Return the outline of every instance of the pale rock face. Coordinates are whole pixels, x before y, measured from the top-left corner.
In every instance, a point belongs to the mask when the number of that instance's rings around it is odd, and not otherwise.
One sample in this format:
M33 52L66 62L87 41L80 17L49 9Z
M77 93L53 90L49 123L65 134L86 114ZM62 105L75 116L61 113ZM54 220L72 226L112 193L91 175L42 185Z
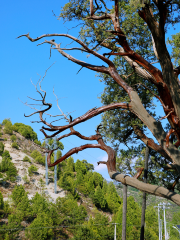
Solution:
M29 149L31 151L36 150L41 151L40 147L39 147L33 142L24 138L24 137L19 134L15 132L12 133L15 134L17 138L17 142L19 146L18 150L14 148L11 147L12 142L10 140L10 135L6 135L7 141L3 141L4 147L5 145L4 150L8 150L12 159L12 161L16 167L18 171L18 175L16 180L16 184L19 185L24 185L25 189L28 193L28 199L32 199L36 192L40 193L44 192L46 194L50 201L55 202L58 197L65 197L65 191L57 186L57 194L54 193L54 183L50 182L50 180L49 179L49 183L46 187L45 182L45 172L46 174L45 166L43 166L34 162L34 160L30 155ZM28 169L32 164L38 168L37 172L32 176L30 178L28 175ZM10 196L13 189L14 188L10 188L6 187L6 194L4 197L5 202L6 200L11 201L11 199L6 195ZM25 156L29 156L27 157L33 162L31 163L22 161ZM28 181L29 179L29 184L27 184L26 185L24 177L27 176ZM40 181L41 178L44 182L44 186L41 186ZM50 170L48 170L52 177L53 179L53 172ZM24 152L26 149L29 154L27 154ZM0 160L1 162L2 158L0 155Z

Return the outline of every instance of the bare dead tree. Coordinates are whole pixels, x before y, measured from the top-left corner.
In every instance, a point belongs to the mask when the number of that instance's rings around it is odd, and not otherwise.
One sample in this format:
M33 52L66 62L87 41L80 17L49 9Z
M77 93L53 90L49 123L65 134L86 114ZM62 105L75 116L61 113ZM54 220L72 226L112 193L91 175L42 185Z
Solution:
M48 122L43 118L43 114L50 110L52 106L50 103L46 103L45 99L46 95L46 91L39 91L42 99L42 105L47 107L43 110L38 110L30 115L38 113L41 121L44 125L41 130L45 137L49 138L58 135L67 129L71 130L69 134L65 134L57 139L60 140L71 135L75 135L84 140L96 140L98 144L86 144L72 149L54 163L50 164L50 157L54 150L48 151L48 166L51 167L63 161L73 154L88 148L99 148L105 151L108 155L108 162L98 162L98 164L106 164L108 170L109 176L117 181L124 183L124 178L127 185L134 187L144 192L169 199L180 206L180 195L166 188L142 182L135 178L121 174L116 171L116 154L114 150L105 144L99 131L100 126L96 129L96 134L89 137L87 137L74 130L74 126L106 111L116 109L124 109L134 114L151 132L158 143L156 143L145 135L142 130L135 126L132 128L137 137L150 148L161 154L180 175L180 153L177 147L180 146L180 101L178 76L180 72L180 66L173 70L171 59L166 46L165 37L165 25L167 17L167 6L172 1L152 0L159 12L159 21L154 18L150 4L146 3L139 12L139 16L147 25L151 31L153 42L153 46L156 51L162 70L156 68L136 52L132 50L120 25L119 16L119 9L118 0L115 0L115 10L113 13L105 12L100 14L96 14L96 9L94 9L93 0L90 0L90 16L86 19L89 21L110 20L115 30L109 30L109 33L116 38L113 49L107 41L103 40L98 44L112 51L102 55L90 48L80 40L68 34L45 34L34 39L28 34L19 36L18 38L24 37L28 38L31 42L35 42L45 38L44 42L37 45L48 44L62 55L71 61L83 67L100 73L104 73L110 76L120 87L124 89L129 97L130 102L124 102L114 103L97 108L91 109L81 116L75 119L70 118L68 119L62 114L68 121L68 124L61 126L56 126ZM129 85L119 74L114 64L108 57L112 55L119 55L123 57L138 75L151 83L157 90L158 94L158 98L162 105L165 115L171 126L170 130L167 135L160 122L151 116L143 105L136 89ZM71 55L66 53L64 48L53 39L46 40L54 37L64 37L70 39L79 44L82 48L73 48L76 50L84 51L103 61L108 67L103 66L93 65L75 58ZM169 140L172 133L176 136L178 141L174 144ZM52 133L50 136L46 132Z

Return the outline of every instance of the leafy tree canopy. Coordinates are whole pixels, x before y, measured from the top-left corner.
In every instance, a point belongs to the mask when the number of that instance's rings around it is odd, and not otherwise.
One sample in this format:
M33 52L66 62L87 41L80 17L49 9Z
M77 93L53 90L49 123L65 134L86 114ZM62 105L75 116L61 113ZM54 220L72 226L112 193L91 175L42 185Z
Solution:
M127 177L126 183L143 191L143 184L138 180L132 178L135 174L138 167L144 167L144 148L146 144L151 148L150 152L151 156L149 163L149 183L164 186L160 189L155 186L150 187L146 183L146 191L159 196L163 196L170 199L180 205L180 195L169 195L169 191L175 188L180 191L179 177L180 171L180 153L177 149L180 145L180 107L179 82L180 66L177 66L179 59L178 51L179 51L178 34L174 35L169 41L173 49L171 57L166 43L166 34L171 26L176 26L180 21L180 4L178 0L168 1L159 0L141 1L124 0L120 1L116 0L111 2L98 0L71 0L61 8L59 19L66 21L79 21L79 39L68 34L45 34L34 39L28 34L18 36L27 38L33 42L48 37L65 37L80 45L80 48L62 48L55 39L42 42L52 47L65 57L83 67L98 72L100 80L105 83L105 88L101 96L102 107L91 109L83 115L75 119L62 113L64 117L69 123L63 126L55 126L43 119L44 110L39 110L41 120L47 127L40 129L46 137L45 130L52 133L51 137L55 136L65 130L70 128L70 134L61 135L60 139L73 135L85 140L96 140L98 144L88 144L72 149L56 163L64 160L71 155L87 148L100 148L108 153L108 163L100 161L99 164L107 164L109 176L123 183L123 174L119 173L115 175L117 162L117 166L124 174L128 173L132 177ZM74 130L74 126L91 118L103 112L102 125L97 127L96 135L87 137ZM103 61L106 66L93 65L75 58L71 54L67 54L65 50L80 50ZM79 183L83 178L87 170L78 160L75 165ZM165 115L162 119L154 103L155 97L162 106ZM47 112L53 105L45 102L45 91L42 96L42 105L48 105ZM49 150L48 167L52 166L50 159L52 154ZM169 120L165 127L161 123L165 119ZM147 136L150 130L154 139ZM154 66L155 62L160 64L159 69ZM106 145L109 140L111 147ZM102 184L97 184L102 188Z
M21 135L28 139L33 140L37 140L37 135L34 131L31 126L23 124L24 123L15 123L13 126L13 130L20 133Z

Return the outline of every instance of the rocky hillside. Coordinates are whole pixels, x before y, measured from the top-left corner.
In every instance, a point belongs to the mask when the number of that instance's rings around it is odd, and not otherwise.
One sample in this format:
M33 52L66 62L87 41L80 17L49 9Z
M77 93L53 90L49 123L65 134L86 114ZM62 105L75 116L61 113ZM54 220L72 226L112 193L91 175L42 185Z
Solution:
M96 239L100 240L109 239L114 239L114 222L118 223L117 234L119 240L121 235L122 213L122 185L115 185L111 182L107 183L100 174L93 171L93 165L84 160L77 160L75 164L72 156L58 166L59 172L58 178L57 194L54 193L54 173L52 169L48 169L49 183L45 185L45 176L44 155L41 147L33 141L27 139L17 132L13 131L9 134L2 126L0 137L0 142L3 143L4 149L1 149L2 145L0 143L0 150L2 156L0 159L0 239L64 239ZM142 194L135 189L128 187L127 220L127 239L139 239L141 219L141 204ZM146 239L158 239L158 224L157 212L153 206L161 202L168 202L162 198L151 196L147 196L147 202L148 206L146 212L146 227L145 231ZM179 210L177 206L173 203L170 210L166 211L169 223L172 220L173 214ZM6 170L6 155L11 167ZM40 153L39 160L33 156L33 152Z
M13 133L16 137L16 141L19 147L18 149L12 147L11 135L7 134L3 134L0 139L3 143L5 147L4 150L8 150L15 166L18 171L18 176L15 178L17 179L15 183L13 183L10 181L4 181L1 177L1 183L0 190L3 194L4 200L7 200L11 193L15 185L20 185L20 184L24 186L26 191L28 191L28 197L31 198L35 195L36 192L40 193L45 192L54 202L58 196L63 197L65 196L65 191L57 186L57 194L54 193L53 172L49 169L49 184L45 186L45 168L43 165L35 163L34 159L31 157L31 153L35 150L38 150L44 157L44 154L40 147L32 141L25 138L18 133L13 131ZM29 178L28 169L31 165L37 166L37 171ZM23 160L26 155L29 158L31 162L24 162ZM0 161L3 159L0 155Z

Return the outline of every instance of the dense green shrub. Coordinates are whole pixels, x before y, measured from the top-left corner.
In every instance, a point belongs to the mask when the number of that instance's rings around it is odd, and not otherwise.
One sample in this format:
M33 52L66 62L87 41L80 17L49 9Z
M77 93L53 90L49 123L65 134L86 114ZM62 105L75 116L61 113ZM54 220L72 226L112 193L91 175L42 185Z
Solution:
M17 206L19 202L21 202L23 197L24 197L26 193L24 187L21 185L17 186L19 185L16 185L13 190L12 193L11 197L13 200L16 206Z
M93 201L96 207L99 208L104 209L108 209L107 201L106 200L102 190L100 186L97 186L93 199Z
M6 119L4 120L3 121L3 125L5 125L4 129L4 133L7 134L8 134L12 135L13 129L12 123L11 123L10 119Z
M30 240L38 239L49 240L53 239L54 234L53 233L53 229L49 228L53 226L53 220L44 212L38 214L36 219L34 219L34 220L29 227L29 230L27 227L26 232L26 237ZM37 230L36 228L41 228Z
M78 159L77 160L75 164L75 170L76 172L80 172L84 175L85 173L86 175L87 169L84 163Z
M16 178L18 172L15 166L11 161L11 160L10 156L9 151L5 150L5 151L2 155L2 160L0 164L0 172L5 172L6 176L6 178L4 179L9 180L13 182L17 179Z
M17 138L16 137L15 135L12 135L10 138L12 142L15 142Z
M8 150L5 150L2 155L2 158L11 158L10 154Z
M1 157L4 151L4 145L1 141L0 144L0 155Z
M35 162L40 164L45 165L45 157L43 157L39 151L35 150L31 153L31 157L35 160Z
M21 223L23 219L23 214L19 211L15 212L14 214L14 212L9 215L8 218L8 223L7 227L8 229L12 229L17 228L16 231L9 231L9 236L8 236L9 238L7 239L17 239L18 235L20 231L21 226L22 228ZM18 229L19 227L19 231Z
M22 177L22 178L24 182L25 183L29 184L30 182L27 176L28 175L24 175L24 177Z
M0 164L0 172L4 172L8 171L9 166L11 161L11 159L7 158L3 158Z
M36 166L32 165L31 165L28 169L29 176L31 176L35 173L32 172L36 172L38 169Z
M2 137L2 132L0 132L0 137Z
M35 140L37 140L37 135L31 127L31 126L23 124L24 123L15 123L13 126L13 130L20 133L21 135L28 139Z
M41 153L39 151L35 150L31 153L31 156L34 160L37 156L41 156Z
M17 143L18 142L13 142L11 146L16 149L19 149L19 147Z
M40 141L36 139L35 138L34 143L35 143L41 146L41 141Z
M16 178L16 177L18 174L18 172L15 166L11 161L7 172L6 173L6 180L10 180L11 182L15 182Z
M31 161L28 156L25 156L23 159L24 162L28 162L31 163Z
M10 122L11 124L11 122L10 118L5 118L2 123L2 125L6 125L5 124Z
M35 158L35 162L41 164L41 165L45 165L45 157L41 156L38 156Z
M58 182L58 185L62 188L67 190L73 194L75 191L75 187L76 187L74 179L74 175L73 173L69 171L68 173L67 171L63 173L60 178Z
M0 210L3 210L4 206L3 196L0 190Z

